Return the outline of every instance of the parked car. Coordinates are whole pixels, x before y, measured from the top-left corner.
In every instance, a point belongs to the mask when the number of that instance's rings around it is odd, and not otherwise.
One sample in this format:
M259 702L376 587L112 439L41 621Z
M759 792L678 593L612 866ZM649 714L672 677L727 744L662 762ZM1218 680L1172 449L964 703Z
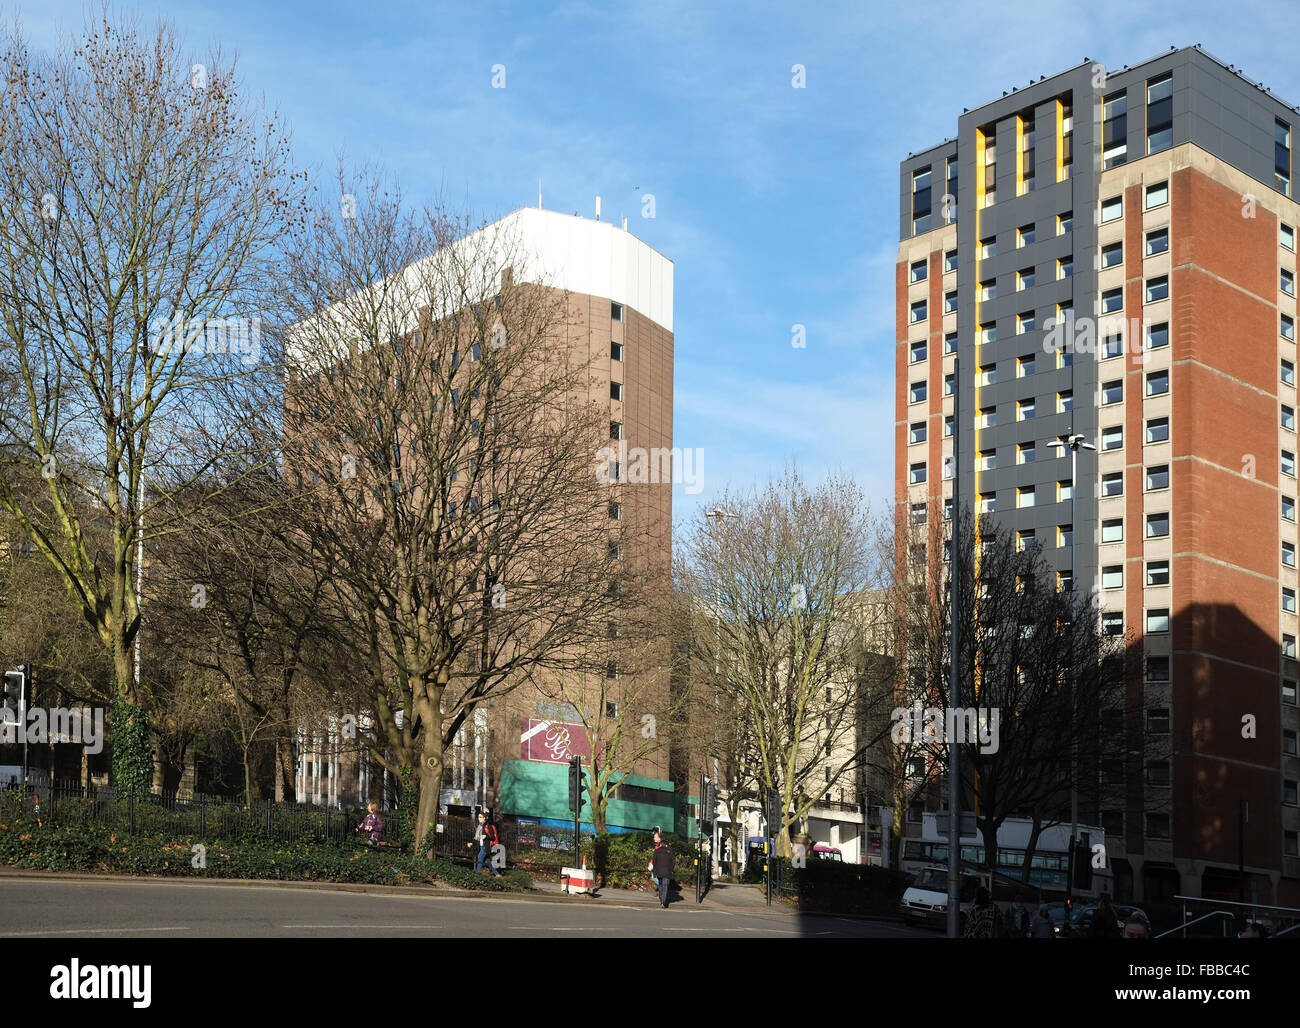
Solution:
M827 845L818 843L813 846L813 851L814 859L842 862L843 860L842 852L839 848L831 847Z
M1070 923L1074 934L1087 935L1090 929L1097 909L1094 904L1084 907L1076 907L1071 914ZM1117 927L1122 931L1124 923L1133 915L1137 915L1150 926L1150 920L1142 909L1131 905L1113 904L1112 908L1115 912L1117 920ZM1061 935L1064 922L1064 907L1058 906L1049 909L1049 914L1052 918L1056 934Z

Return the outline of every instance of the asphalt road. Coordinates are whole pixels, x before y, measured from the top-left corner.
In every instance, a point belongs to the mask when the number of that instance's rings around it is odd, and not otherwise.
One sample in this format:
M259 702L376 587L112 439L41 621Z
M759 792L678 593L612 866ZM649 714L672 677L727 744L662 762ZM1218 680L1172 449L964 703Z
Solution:
M720 910L680 901L669 908L619 905L617 898L568 898L559 902L516 898L363 893L317 888L114 879L88 880L6 876L0 880L0 938L82 938L453 937L550 937L669 938L673 937L764 938L928 938L936 934L892 923L783 912Z

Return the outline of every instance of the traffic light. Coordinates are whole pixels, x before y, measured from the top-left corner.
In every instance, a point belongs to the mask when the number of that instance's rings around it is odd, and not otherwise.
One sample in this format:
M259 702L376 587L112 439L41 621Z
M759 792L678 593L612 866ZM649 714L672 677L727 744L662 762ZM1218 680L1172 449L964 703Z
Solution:
M580 813L582 800L582 779L581 758L577 755L571 755L569 762L568 780L569 786L569 809L576 814Z
M1074 844L1073 873L1073 889L1081 891L1091 890L1093 871L1091 860L1091 850L1087 843L1075 840Z
M712 825L716 817L717 801L717 790L716 785L711 779L705 778L701 821Z
M30 664L25 664L17 668L5 671L3 681L3 697L2 702L4 706L13 708L15 715L11 720L18 721L17 714L25 711L30 704Z

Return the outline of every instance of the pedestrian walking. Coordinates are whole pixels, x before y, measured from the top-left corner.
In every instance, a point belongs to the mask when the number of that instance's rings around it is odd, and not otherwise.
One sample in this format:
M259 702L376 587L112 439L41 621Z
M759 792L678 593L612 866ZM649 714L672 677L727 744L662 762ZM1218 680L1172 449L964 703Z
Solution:
M1033 921L1030 933L1033 939L1045 938L1049 939L1054 937L1054 926L1049 913L1048 907L1044 905L1040 907Z
M478 851L475 863L475 873L481 873L485 868L493 877L498 877L499 873L492 862L493 848L499 844L499 833L496 826L489 821L486 812L481 811L478 815L478 826L473 841L466 845L471 848L477 843Z
M1000 910L992 900L987 888L980 886L977 891L975 904L973 909L968 916L964 937L987 939L1002 937L1005 928Z
M1110 901L1109 894L1103 894L1095 910L1087 933L1089 938L1118 938L1121 934L1117 915Z
M669 888L674 868L674 860L672 850L665 842L661 833L656 831L654 835L655 846L648 869L656 881L661 907L668 908L669 904L668 900Z
M1029 911L1025 908L1022 895L1017 893L1012 904L1008 907L1008 933L1011 938L1025 938L1029 935L1030 920Z
M378 846L382 834L384 822L376 802L370 802L368 806L368 812L354 831L366 832L368 845L373 848Z

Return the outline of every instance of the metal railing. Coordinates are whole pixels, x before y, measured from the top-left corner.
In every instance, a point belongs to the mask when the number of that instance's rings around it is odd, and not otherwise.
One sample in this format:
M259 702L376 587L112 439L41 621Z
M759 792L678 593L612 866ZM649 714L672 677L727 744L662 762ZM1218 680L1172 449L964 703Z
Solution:
M1224 916L1224 935L1228 934L1228 919L1238 922L1264 924L1274 937L1290 934L1300 927L1300 908L1289 907L1179 895L1173 897L1183 904L1183 924L1160 934L1162 936L1180 932L1186 939L1188 927L1215 916ZM1193 905L1212 905L1217 909L1195 917L1191 917Z

